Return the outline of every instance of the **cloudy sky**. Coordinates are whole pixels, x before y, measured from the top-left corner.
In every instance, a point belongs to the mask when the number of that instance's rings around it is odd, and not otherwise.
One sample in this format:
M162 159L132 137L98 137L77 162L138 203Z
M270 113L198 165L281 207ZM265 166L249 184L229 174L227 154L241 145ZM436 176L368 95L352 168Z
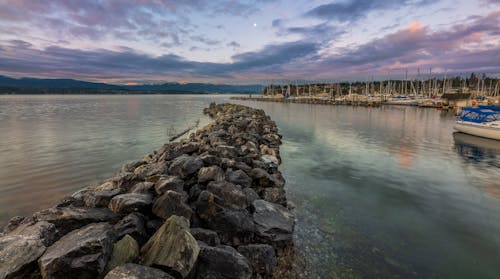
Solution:
M173 81L185 82L264 83L269 80L288 79L327 80L381 78L388 76L403 76L406 70L414 77L420 68L420 75L428 74L431 67L433 73L460 73L481 72L498 75L500 71L500 0L339 0L333 1L223 0L114 0L104 1L38 0L0 0L0 74L15 77L73 78L114 83L135 83Z

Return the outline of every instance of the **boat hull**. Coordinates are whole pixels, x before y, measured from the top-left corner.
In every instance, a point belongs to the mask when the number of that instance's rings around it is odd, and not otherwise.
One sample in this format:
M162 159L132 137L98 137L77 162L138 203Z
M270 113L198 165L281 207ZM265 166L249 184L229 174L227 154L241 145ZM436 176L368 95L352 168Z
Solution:
M472 135L491 139L500 140L500 128L490 127L485 125L477 124L472 124L461 122L457 122L454 127L454 129L460 132Z

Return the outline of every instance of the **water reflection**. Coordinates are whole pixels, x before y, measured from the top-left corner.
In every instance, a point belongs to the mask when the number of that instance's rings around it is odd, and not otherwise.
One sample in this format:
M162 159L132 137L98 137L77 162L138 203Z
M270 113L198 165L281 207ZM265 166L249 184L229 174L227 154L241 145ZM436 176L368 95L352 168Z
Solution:
M484 162L500 168L498 157L500 156L500 141L470 135L458 132L454 132L453 136L455 144L455 148L457 152L463 159L467 161L478 162Z

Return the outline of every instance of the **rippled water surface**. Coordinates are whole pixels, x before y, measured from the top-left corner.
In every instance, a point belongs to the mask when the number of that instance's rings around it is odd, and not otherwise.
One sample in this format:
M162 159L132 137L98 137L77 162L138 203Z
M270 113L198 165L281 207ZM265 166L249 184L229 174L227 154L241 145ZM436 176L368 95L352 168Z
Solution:
M297 224L295 237L299 248L307 258L308 266L316 278L500 278L500 142L452 133L453 116L436 110L407 107L390 107L374 108L250 102L238 102L264 109L277 122L284 141L281 151L283 162L281 169L287 181L287 193L296 205ZM212 101L223 102L228 96L178 96L0 96L0 220L2 224L15 215L28 215L33 211L46 207L68 193L111 176L125 161L137 159L167 142L169 128L181 130L200 118L203 125L207 120L200 111Z
M307 258L313 273L320 278L500 278L500 142L452 133L453 116L433 109L422 109L411 107L390 107L374 108L250 102L241 102L265 110L277 122L285 141L280 151L283 161L282 170L286 178L288 195L297 203L297 241Z

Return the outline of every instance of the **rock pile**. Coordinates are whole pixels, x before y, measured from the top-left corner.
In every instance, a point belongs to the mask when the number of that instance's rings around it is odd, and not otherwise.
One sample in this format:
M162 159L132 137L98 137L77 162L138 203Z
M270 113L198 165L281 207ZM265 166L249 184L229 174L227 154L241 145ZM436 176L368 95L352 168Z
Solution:
M215 120L182 141L168 144L140 160L126 164L114 177L97 186L87 187L62 200L53 207L24 218L16 217L10 221L0 239L0 278L228 278L272 278L278 269L277 264L284 249L291 246L294 226L294 216L286 206L285 181L278 169L280 162L279 148L281 141L276 125L262 110L231 104L211 105L203 111Z

